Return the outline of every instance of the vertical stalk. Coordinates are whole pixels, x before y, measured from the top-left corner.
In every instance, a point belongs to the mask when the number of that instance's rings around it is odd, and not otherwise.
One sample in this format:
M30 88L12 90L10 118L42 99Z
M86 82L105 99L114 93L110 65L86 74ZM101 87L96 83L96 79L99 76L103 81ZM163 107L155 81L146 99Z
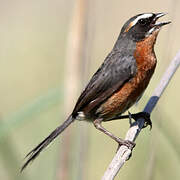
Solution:
M83 69L87 69L88 62L89 58L89 54L88 53L90 49L86 49L91 47L88 44L88 16L88 9L88 0L76 0L75 2L70 25L67 43L67 47L65 69L65 118L70 114L72 110L80 90L83 82L87 78L82 77L87 77L84 73ZM75 132L71 129L64 134L63 141L61 144L61 150L59 166L57 172L57 179L64 179L62 180L72 179L72 175L74 180L77 175L78 179L82 179L83 173L82 167L79 163L84 163L84 157L87 145L87 132L83 130ZM69 160L72 155L73 162ZM85 148L85 149L82 149L82 143ZM79 168L82 171L78 171ZM81 158L81 160L77 159ZM76 163L78 162L78 166Z

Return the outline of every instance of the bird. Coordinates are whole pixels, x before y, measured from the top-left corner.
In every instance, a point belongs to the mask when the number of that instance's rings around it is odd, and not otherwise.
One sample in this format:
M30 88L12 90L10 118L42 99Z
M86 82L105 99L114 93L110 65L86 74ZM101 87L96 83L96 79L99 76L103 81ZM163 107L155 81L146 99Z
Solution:
M124 145L132 149L135 145L135 143L130 141L121 139L122 138L117 137L102 126L102 122L111 121L129 117L121 114L125 112L140 99L148 85L155 70L157 61L154 48L157 36L162 27L170 23L170 21L164 22L157 22L158 19L167 13L143 13L131 17L123 26L116 42L111 51L107 56L102 64L95 73L87 84L85 88L80 95L71 114L70 114L66 120L51 133L39 144L31 151L27 154L26 158L28 158L22 167L21 172L26 168L28 164L36 158L44 148L45 148L60 134L71 124L76 120L80 120L92 122L97 130L101 131L114 140L120 145L118 146ZM136 120L142 116L145 120L145 127L148 125L152 126L149 113L141 112L135 114L131 114L131 117Z

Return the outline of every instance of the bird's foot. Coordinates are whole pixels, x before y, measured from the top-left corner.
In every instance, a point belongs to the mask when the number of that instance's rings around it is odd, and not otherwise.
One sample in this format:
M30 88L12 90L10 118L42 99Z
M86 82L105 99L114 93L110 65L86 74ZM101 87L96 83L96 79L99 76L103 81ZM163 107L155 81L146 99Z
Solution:
M150 114L146 112L138 112L140 113L132 114L129 113L129 117L134 119L136 122L139 118L143 118L145 121L143 128L147 127L149 124L150 128L151 131L152 127L152 122L150 118Z
M122 143L122 141L119 143L116 153L122 145L127 146L125 147L129 147L127 148L131 150L131 154L129 156L127 160L129 160L130 159L132 155L132 151L136 144L136 143L133 142L128 140L124 140Z
M121 140L117 143L119 144L118 147L117 152L122 145L123 145L127 147L129 147L127 148L131 150L135 147L136 143L128 140L122 140L124 141Z

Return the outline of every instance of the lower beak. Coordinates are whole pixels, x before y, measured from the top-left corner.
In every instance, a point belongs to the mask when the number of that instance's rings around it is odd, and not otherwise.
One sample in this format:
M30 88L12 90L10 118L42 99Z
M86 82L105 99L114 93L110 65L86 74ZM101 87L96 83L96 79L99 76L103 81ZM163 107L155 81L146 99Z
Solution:
M154 21L155 23L154 22L153 27L155 27L159 28L170 23L171 23L171 21L163 22L158 22L156 23L157 20L161 17L162 17L168 13L158 13L156 14L155 15Z

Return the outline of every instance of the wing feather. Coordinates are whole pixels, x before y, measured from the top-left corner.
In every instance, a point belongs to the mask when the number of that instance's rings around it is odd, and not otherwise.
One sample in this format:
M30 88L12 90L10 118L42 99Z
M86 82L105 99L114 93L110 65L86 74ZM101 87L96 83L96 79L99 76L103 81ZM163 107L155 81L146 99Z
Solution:
M84 90L79 97L72 114L75 117L77 114L77 112L81 111L85 108L86 110L90 111L101 104L103 102L121 87L122 87L124 83L130 80L135 75L137 67L136 66L136 62L133 56L131 55L121 53L116 51L112 51L106 58L104 62L93 76Z

